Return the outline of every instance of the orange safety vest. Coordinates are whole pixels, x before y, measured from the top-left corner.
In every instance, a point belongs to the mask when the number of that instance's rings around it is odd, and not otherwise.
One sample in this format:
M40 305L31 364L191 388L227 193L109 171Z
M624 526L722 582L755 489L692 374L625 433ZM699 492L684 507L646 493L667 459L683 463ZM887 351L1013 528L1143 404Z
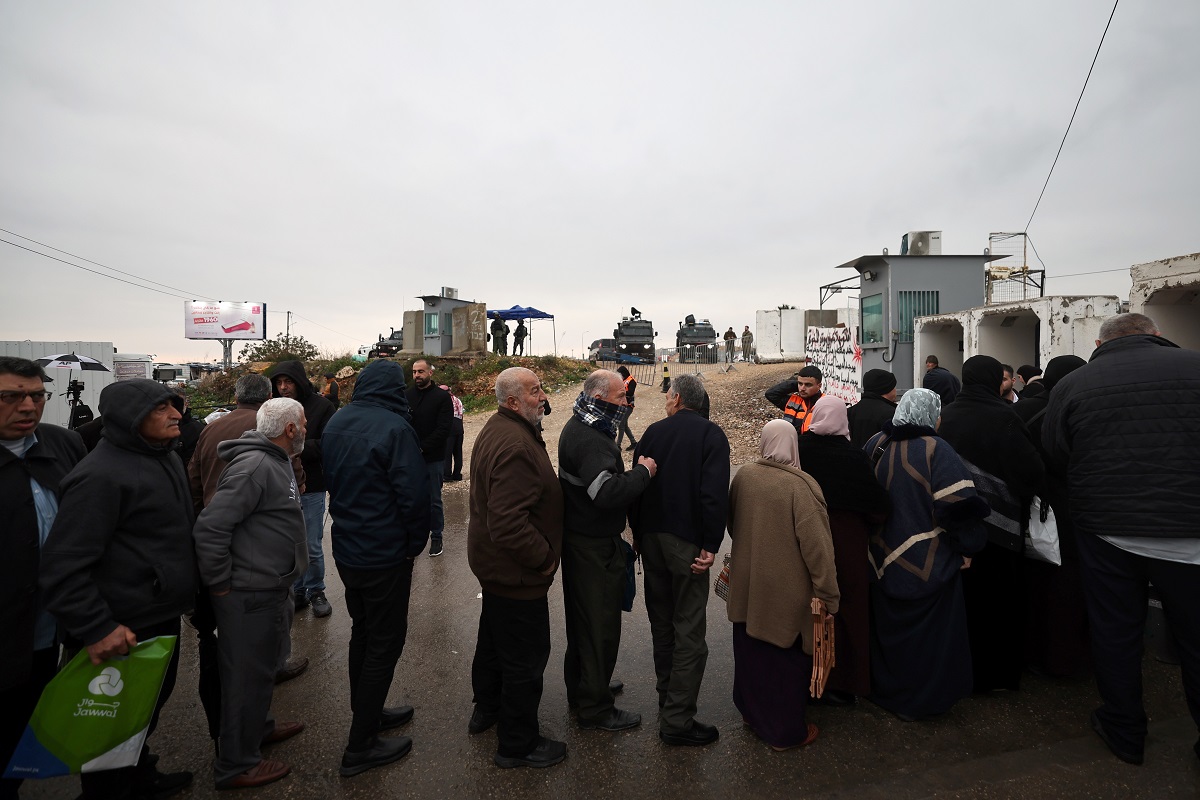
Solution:
M630 376L625 378L623 382L627 397L628 398L630 387L631 382L636 386L636 381L631 374ZM630 408L634 408L634 403L630 400L629 403Z
M783 411L785 417L791 418L790 420L798 429L802 433L807 431L811 422L811 410L805 404L803 399L799 393L793 393L790 397Z

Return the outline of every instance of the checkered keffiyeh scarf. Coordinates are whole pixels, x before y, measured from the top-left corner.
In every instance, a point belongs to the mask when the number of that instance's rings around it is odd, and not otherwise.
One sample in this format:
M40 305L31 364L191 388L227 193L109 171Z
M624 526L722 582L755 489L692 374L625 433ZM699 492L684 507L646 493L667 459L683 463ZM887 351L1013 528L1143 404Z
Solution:
M621 418L625 413L626 407L610 403L595 397L586 397L582 392L575 402L573 408L573 415L586 425L601 431L615 439L620 423Z

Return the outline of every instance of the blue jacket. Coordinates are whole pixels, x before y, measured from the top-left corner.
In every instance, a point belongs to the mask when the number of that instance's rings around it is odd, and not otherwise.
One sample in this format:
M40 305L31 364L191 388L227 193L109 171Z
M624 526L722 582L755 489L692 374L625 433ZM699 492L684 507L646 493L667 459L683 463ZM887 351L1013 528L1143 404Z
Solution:
M428 540L431 508L429 478L417 435L411 425L402 365L382 360L370 363L358 376L350 403L338 411L326 425L321 442L324 477L330 497L333 558L338 565L361 569L386 569L421 554Z

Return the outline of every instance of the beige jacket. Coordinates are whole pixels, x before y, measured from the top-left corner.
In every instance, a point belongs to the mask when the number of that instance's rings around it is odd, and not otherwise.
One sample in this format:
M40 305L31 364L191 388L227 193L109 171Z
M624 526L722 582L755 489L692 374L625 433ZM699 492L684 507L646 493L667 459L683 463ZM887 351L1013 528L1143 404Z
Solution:
M731 484L728 527L733 542L727 615L731 622L745 622L750 636L785 649L793 646L798 635L802 637L804 652L812 654L813 628L810 604L814 595L824 600L830 613L837 613L840 597L836 576L833 547L824 497L816 481L800 470L765 459L741 467Z

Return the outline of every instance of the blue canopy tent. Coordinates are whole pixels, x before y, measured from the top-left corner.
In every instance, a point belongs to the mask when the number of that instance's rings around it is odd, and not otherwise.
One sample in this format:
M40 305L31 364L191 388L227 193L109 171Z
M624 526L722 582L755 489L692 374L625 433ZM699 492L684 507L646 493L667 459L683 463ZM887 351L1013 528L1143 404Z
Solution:
M524 307L515 305L507 309L488 310L486 315L490 318L511 321L525 319L531 320L536 319L549 319L552 323L552 337L554 341L554 355L557 356L557 339L554 315L537 309L533 307ZM529 341L532 342L532 325L530 325Z

